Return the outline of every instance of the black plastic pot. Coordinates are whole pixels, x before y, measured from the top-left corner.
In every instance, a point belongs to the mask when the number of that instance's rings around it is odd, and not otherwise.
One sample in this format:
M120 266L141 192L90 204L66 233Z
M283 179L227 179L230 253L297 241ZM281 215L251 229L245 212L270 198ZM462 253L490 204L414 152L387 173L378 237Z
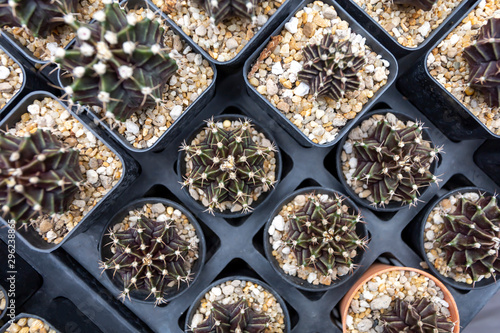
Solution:
M14 322L16 322L21 319L26 318L33 318L41 320L44 323L49 325L50 329L51 329L55 330L56 333L60 333L60 331L58 330L46 320L36 315L29 314L25 313L20 313L15 317ZM0 329L0 333L4 333L8 331L7 330L11 325L11 323L7 323L1 328Z
M308 291L313 292L323 291L339 287L345 283L353 274L351 273L340 277L329 285L325 285L321 284L315 285L297 276L293 276L285 273L278 263L276 259L272 254L273 250L272 245L269 241L269 236L268 231L272 223L274 218L281 210L283 206L292 201L298 195L314 192L315 193L326 194L330 196L340 195L342 199L354 214L359 214L359 209L352 200L336 190L320 187L306 187L292 193L285 197L275 208L264 228L264 248L267 259L269 260L275 271L277 273L285 280L297 288ZM364 222L356 224L356 232L360 238L368 237L368 233ZM363 249L360 249L357 255L352 261L357 265L359 264L364 253Z
M260 205L268 200L281 178L282 164L281 154L278 145L276 148L275 157L276 161L275 178L276 182L274 186L270 188L270 190L266 192L262 192L260 196L251 206L254 211ZM220 122L226 120L232 120L230 121L238 120L249 119L257 131L265 135L268 140L275 143L273 136L265 129L260 126L256 122L249 118L244 116L228 114L229 115L221 115L213 118L215 122ZM183 178L186 173L186 165L184 162L185 152L180 150L177 161L177 169L180 187L183 181ZM227 211L221 212L217 209L213 211L215 216L227 218L239 218L251 214L251 211L245 213L243 212L229 212ZM205 211L207 208L199 200L195 200L189 193L188 187L184 187L183 191L185 194L185 198L194 204L201 211ZM195 129L185 142L189 144L207 125L204 124Z
M345 178L342 168L341 156L345 142L348 138L349 133L347 133L341 141L337 149L336 164L338 176L342 184L351 198L353 198L356 202L369 209L380 212L394 212L408 206L408 204L403 205L398 202L391 202L384 206L376 205L378 206L373 206L371 202L364 198L360 198L348 184ZM415 121L419 120L409 116L404 113L388 109L383 109L370 112L359 119L352 128L360 126L363 121L372 117L373 115L391 113L395 115L398 119L406 122L410 120ZM435 146L430 134L425 127L423 128L422 135L423 139L430 141ZM435 158L430 167L431 174L436 174L437 164L437 158ZM421 196L429 187L429 186L419 190Z
M424 246L424 239L425 225L430 214L435 207L443 200L455 194L473 192L485 194L489 196L494 196L494 194L485 189L477 187L462 187L449 192L435 200L428 207L420 222L418 236L418 249L421 255L425 260L430 269L435 276L445 283L455 288L463 290L468 290L484 288L496 283L496 280L492 277L476 282L473 286L462 282L458 282L451 278L443 276L428 259Z
M238 275L224 278L216 281L212 283L206 288L201 292L195 301L190 307L187 313L186 321L184 331L187 332L192 332L190 328L190 324L194 315L206 293L210 291L212 288L228 281L238 280L252 282L252 283L260 285L269 292L273 294L276 299L277 303L279 303L283 311L285 328L284 332L289 333L291 325L290 316L284 301L278 293L273 290L270 286L263 282L257 279L245 276Z
M398 63L392 54L374 38L341 7L336 3L330 0L326 0L322 2L334 6L339 17L348 22L352 31L357 33L366 38L366 44L375 52L380 55L390 63L390 73L388 77L386 85L380 88L366 104L353 120L349 120L345 126L339 131L336 137L333 141L323 144L315 143L310 139L281 112L273 105L250 84L247 76L254 63L268 43L268 38L248 59L244 65L243 74L246 85L247 91L259 107L264 110L304 147L330 147L336 144L353 125L355 121L359 118L376 103L379 98L392 84L395 80L398 72ZM305 0L290 14L272 34L272 36L276 36L280 34L286 24L296 13L315 0Z
M464 0L454 9L452 11L442 23L427 36L421 44L413 48L404 46L399 43L395 37L390 35L383 27L362 8L352 0L337 0L340 5L347 11L371 34L389 49L394 56L401 57L413 52L419 51L427 47L430 42L443 31L447 31L457 20L457 16L458 16L472 5L479 2L478 0Z
M8 309L9 301L8 293L7 292L5 288L0 284L0 292L3 293L5 301L6 302L5 307L0 313L0 324L2 320L3 320L6 313Z
M137 164L129 155L120 153L111 145L106 142L97 131L83 122L79 116L67 108L62 104L71 114L75 118L80 122L99 140L106 144L111 151L119 157L123 168L122 177L119 181L82 219L75 228L73 228L59 244L47 243L32 227L18 229L17 235L32 248L42 252L52 252L58 248L69 239L84 231L99 218L100 214L106 210L110 203L112 203L137 176ZM14 127L21 117L26 111L28 105L32 104L34 100L39 100L48 97L58 100L56 96L48 92L40 91L34 91L26 96L0 123L0 128L4 129ZM0 217L0 222L6 225L7 223L4 219Z
M481 145L474 155L474 160L477 165L498 185L500 186L500 153L500 140L486 140L483 145Z
M466 107L454 96L449 92L431 75L427 66L427 60L429 55L441 42L448 35L448 33L429 47L426 55L418 60L417 64L409 67L408 72L403 75L397 82L397 86L408 99L423 113L430 118L433 123L451 139L456 141L462 140L496 138L500 138L500 135L494 133L489 129ZM450 33L461 23L476 6L473 6L454 23ZM481 3L478 0L476 4Z
M193 279L187 284L182 284L180 287L176 286L168 289L164 295L164 298L169 301L182 295L189 287L189 285L195 283L204 265L206 251L204 235L200 226L192 214L180 205L170 200L159 198L143 198L130 203L112 217L109 223L103 230L100 240L99 249L101 260L104 262L113 256L110 246L106 246L113 242L107 232L116 224L122 222L124 218L128 215L129 211L142 208L145 204L152 203L161 203L179 210L187 217L189 221L194 227L199 240L198 252L199 256L192 266ZM110 282L111 281L114 287L113 294L119 295L123 288L123 282L119 275L113 273L113 270L105 270L104 274ZM135 290L130 293L131 299L135 302L154 304L154 300L149 292Z

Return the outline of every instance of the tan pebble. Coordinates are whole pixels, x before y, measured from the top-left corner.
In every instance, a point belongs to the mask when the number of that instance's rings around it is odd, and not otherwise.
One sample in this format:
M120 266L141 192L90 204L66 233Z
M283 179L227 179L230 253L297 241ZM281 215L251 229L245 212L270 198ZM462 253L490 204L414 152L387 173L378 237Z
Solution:
M283 82L283 86L288 89L291 89L292 87L292 83L288 80L287 80Z
M229 120L225 120L223 123L223 127L225 128L229 128L231 125L231 121Z
M19 333L28 333L30 332L30 328L28 327L23 327L20 331Z
M14 323L8 328L8 332L11 333L9 332L15 333L19 332L21 329L21 327L15 323Z
M315 30L316 30L316 26L315 24L311 22L308 22L304 25L303 29L303 33L306 37L310 38L310 37L314 36Z
M28 319L26 318L22 318L18 320L17 324L21 326L21 327L26 326Z
M277 106L278 109L286 113L290 111L289 110L290 106L286 103L282 101L278 103Z
M168 207L167 210L167 214L172 215L174 210L172 207ZM226 127L225 125L224 127Z

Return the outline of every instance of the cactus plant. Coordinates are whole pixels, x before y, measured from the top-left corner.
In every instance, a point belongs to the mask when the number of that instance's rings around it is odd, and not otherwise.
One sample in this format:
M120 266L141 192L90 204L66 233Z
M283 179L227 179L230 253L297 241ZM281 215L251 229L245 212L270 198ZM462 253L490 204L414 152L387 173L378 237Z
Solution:
M383 326L383 333L390 333L411 332L420 333L452 333L455 325L443 315L437 311L436 306L426 298L418 298L414 301L410 302L396 298L395 305L393 309L381 315L380 320Z
M238 332L253 333L258 333L265 332L269 322L269 318L266 316L257 312L250 307L248 307L245 299L239 299L236 303L222 304L216 301L212 303L213 307L208 318L196 327L192 329L192 333L234 333Z
M228 18L233 16L237 16L246 19L250 19L255 20L255 10L257 6L262 0L200 0L202 4L205 9L207 14L210 18L213 24L217 24L222 21Z
M2 25L27 27L35 37L47 37L55 28L64 24L64 15L67 13L75 13L79 4L78 0L0 0L0 21Z
M437 158L437 154L441 151L441 148L432 148L431 143L422 138L423 124L418 123L399 129L389 123L385 118L377 122L374 130L367 138L353 141L353 153L357 160L357 165L352 176L354 180L363 181L371 192L374 205L384 206L395 199L403 204L412 205L418 202L419 189L428 186L432 183L436 183L440 180L429 170L432 163Z
M413 6L421 9L425 11L429 11L437 1L438 0L393 0L393 3Z
M244 213L251 210L252 197L256 189L261 188L265 192L276 182L264 172L264 163L271 153L275 151L274 143L268 147L258 144L252 140L254 128L248 119L231 128L220 126L212 120L207 121L206 138L197 145L188 145L184 143L181 148L186 154L186 162L192 165L191 169L184 178L182 185L204 193L208 202L207 211L213 214L215 209L224 211L223 202L232 202L240 205Z
M123 290L119 297L125 300L133 290L148 291L155 299L155 306L166 302L164 292L174 284L188 283L191 279L188 265L185 259L191 247L188 242L181 238L171 220L163 222L152 220L142 215L136 226L123 231L117 231L109 230L110 244L113 256L100 264L102 270L113 270L113 277L117 272L123 283Z
M494 277L500 270L499 250L500 246L500 210L495 196L485 196L481 195L477 200L466 199L463 195L459 198L455 211L447 213L443 213L444 227L442 233L436 236L436 241L439 246L445 253L445 260L447 265L451 267L459 267L463 269L465 273L470 274L474 282L479 280L481 276L490 274Z
M23 137L18 137L8 133L0 134L0 206L4 217L8 216L27 225L30 219L38 215L63 212L67 210L84 179L80 171L79 160L79 154L77 150L65 148L62 142L49 132L38 129L33 134Z
M368 243L368 239L360 239L356 232L356 226L361 220L361 214L352 214L344 208L343 198L335 193L335 197L322 200L314 193L305 194L306 200L305 205L296 211L292 211L288 217L289 230L283 246L289 246L297 259L297 265L314 268L326 276L331 274L334 268L345 265L351 271L354 267L352 252L359 248L365 248Z
M483 94L487 103L492 107L500 107L500 18L490 18L485 25L481 27L478 37L471 45L464 49L464 57L470 68L469 83L471 87Z
M345 41L339 42L337 37L328 32L323 38L321 42L317 44L308 44L303 50L305 61L303 68L298 74L298 79L302 81L307 82L315 98L319 96L326 96L336 101L343 97L347 91L353 91L359 89L360 85L360 81L358 73L365 63L365 59L352 53L350 41Z
M107 111L106 115L125 122L135 111L156 105L161 102L165 84L177 69L176 63L169 55L163 44L163 28L152 12L148 13L147 17L139 21L134 13L127 14L118 4L107 1L104 10L97 11L93 16L96 22L89 24L84 24L77 21L70 15L65 19L78 35L73 49L65 50L61 48L56 51L55 61L59 63L62 69L69 72L74 79L73 83L65 88L66 93L72 101L87 105L103 107Z

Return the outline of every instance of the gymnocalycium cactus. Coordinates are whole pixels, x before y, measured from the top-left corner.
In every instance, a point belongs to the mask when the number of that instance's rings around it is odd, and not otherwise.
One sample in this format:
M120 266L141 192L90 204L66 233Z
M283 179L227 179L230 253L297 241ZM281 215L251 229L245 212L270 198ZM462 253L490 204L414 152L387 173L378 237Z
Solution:
M477 90L484 95L486 102L492 107L500 107L500 18L490 18L485 25L481 27L478 37L470 46L464 49L464 57L468 63L470 68L469 83L471 87Z
M224 305L216 301L212 303L213 307L208 318L196 327L192 329L192 333L234 333L238 332L253 333L263 333L268 326L270 320L266 315L260 314L247 305L246 299L241 299L235 303Z
M32 32L35 37L47 37L57 27L65 24L63 17L65 13L75 13L79 5L78 0L0 0L0 25L26 27Z
M413 6L421 9L425 11L429 11L437 1L438 0L394 0L392 1L396 4L400 4Z
M236 16L246 19L252 19L253 22L256 18L255 14L255 10L257 6L262 0L200 0L202 4L205 9L207 14L211 19L212 23L217 24L222 21L229 17Z
M425 298L416 299L412 303L396 298L394 308L390 311L382 314L380 320L384 329L383 333L397 333L404 332L427 333L452 333L455 325L443 315L437 311L436 306L431 302Z
M296 257L298 265L314 268L326 276L331 274L334 268L345 265L351 271L354 267L352 252L359 248L365 249L368 239L360 239L356 232L357 223L362 222L360 214L351 214L343 202L343 198L336 194L323 201L316 193L310 193L305 195L306 204L297 211L292 211L288 217L289 225L288 237L284 242L284 246L289 246Z
M4 216L10 215L10 217L27 225L31 218L44 214L61 213L67 210L80 186L84 180L80 170L78 150L65 148L62 142L49 132L38 129L33 134L23 137L19 137L8 133L0 135L0 206Z
M69 72L74 79L73 83L65 88L66 93L72 101L87 105L103 107L107 112L107 116L123 121L127 119L136 111L153 106L161 102L165 84L177 69L176 62L170 58L163 44L163 36L164 30L152 12L148 12L147 17L140 21L134 13L127 14L119 5L108 0L104 10L97 11L92 17L97 21L91 24L84 24L79 22L69 13L65 18L66 22L77 32L76 46L69 50L57 49L55 61L59 63L62 69Z
M181 149L186 152L186 162L192 166L187 170L182 185L204 193L208 202L207 211L213 213L215 209L225 211L223 202L231 202L240 205L244 213L252 209L251 205L255 191L260 187L264 193L276 182L264 170L264 163L275 150L274 144L268 147L258 144L252 140L254 128L249 120L245 120L232 128L220 126L212 119L207 121L206 136L198 145L189 145L184 143Z
M499 247L500 249L500 209L498 205L496 197L479 195L479 199L475 200L468 199L462 196L458 199L456 211L446 213L442 216L444 221L444 228L442 233L436 237L436 241L439 246L445 253L445 260L448 266L453 267L461 267L465 273L470 274L474 282L479 280L481 276L490 274L494 277L500 270Z
M103 270L113 270L114 274L118 273L123 282L123 290L120 296L123 300L130 296L131 290L148 291L155 299L155 306L166 302L164 295L165 291L169 288L169 284L174 283L178 285L182 283L188 283L191 279L188 265L185 259L191 247L188 242L180 238L171 220L163 222L152 220L142 215L136 226L123 231L115 232L110 229L109 234L112 241L110 245L114 256L99 264Z
M358 73L365 63L365 59L352 53L350 41L345 41L339 42L337 37L328 32L319 44L309 44L303 50L305 61L303 68L298 74L298 79L302 81L307 82L315 98L319 96L326 96L336 101L343 97L347 91L353 91L359 89L360 85L360 81Z
M394 200L401 201L402 204L414 204L418 203L419 189L438 182L438 178L429 171L432 163L442 148L431 148L431 143L422 138L423 124L418 123L399 129L389 123L385 118L376 122L375 130L367 138L353 141L353 153L357 160L357 165L352 175L353 179L366 183L373 199L373 204L383 206Z

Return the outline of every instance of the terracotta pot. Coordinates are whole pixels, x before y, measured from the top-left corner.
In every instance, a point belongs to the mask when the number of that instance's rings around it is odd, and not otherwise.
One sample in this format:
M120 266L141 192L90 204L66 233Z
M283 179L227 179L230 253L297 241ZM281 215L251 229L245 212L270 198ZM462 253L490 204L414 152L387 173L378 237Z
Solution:
M342 320L343 332L347 332L346 325L346 320L348 313L349 307L353 298L356 293L365 283L369 281L375 276L392 271L397 270L412 271L429 278L443 291L445 301L449 304L449 308L451 320L455 323L454 333L459 333L460 329L459 312L455 301L452 295L442 282L440 282L437 278L430 274L421 270L409 267L403 267L386 265L377 263L371 266L351 288L340 302L340 311Z

